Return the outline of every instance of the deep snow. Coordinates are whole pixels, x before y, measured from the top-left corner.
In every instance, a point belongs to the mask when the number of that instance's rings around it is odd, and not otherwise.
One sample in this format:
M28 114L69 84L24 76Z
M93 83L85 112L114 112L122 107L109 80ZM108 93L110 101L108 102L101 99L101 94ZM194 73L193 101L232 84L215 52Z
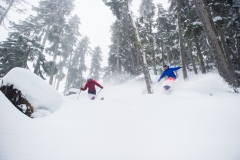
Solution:
M120 85L111 86L103 83L104 89L100 91L97 99L93 101L89 100L86 92L65 97L61 96L61 102L53 113L44 117L31 119L17 110L5 97L1 92L0 95L0 160L79 160L79 159L86 160L240 160L240 98L239 94L231 93L231 89L228 86L220 77L217 73L209 73L205 75L191 75L189 79L184 81L181 77L172 85L171 91L165 92L162 87L165 81L153 84L154 94L147 95L145 82L138 79L132 80ZM32 84L36 85L40 84L33 79L31 74L26 74L24 78L30 78L30 81L26 83L21 81L20 86L29 86L26 84ZM42 91L38 91L38 96L47 96L41 94L47 94L49 87L45 81L45 85L41 84ZM58 93L54 93L50 99L57 101ZM12 82L18 83L18 78L13 79L9 78ZM158 76L152 76L153 81L157 82ZM25 89L35 90L38 86L30 87ZM103 96L105 100L99 100Z

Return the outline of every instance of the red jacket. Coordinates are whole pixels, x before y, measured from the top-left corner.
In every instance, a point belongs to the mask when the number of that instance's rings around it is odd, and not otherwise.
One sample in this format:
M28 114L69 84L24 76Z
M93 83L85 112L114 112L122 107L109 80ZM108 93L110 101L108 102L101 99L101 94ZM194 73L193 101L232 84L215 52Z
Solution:
M80 89L82 90L86 90L88 88L89 91L96 91L95 86L96 85L102 89L103 87L96 81L92 79L89 81L87 81L84 87L85 88Z

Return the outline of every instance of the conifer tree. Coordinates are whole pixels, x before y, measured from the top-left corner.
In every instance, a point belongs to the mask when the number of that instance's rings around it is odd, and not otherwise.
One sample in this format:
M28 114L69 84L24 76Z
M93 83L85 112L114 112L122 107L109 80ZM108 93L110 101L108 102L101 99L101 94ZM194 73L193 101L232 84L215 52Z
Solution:
M4 20L7 16L8 12L14 7L15 10L19 13L23 13L24 11L24 9L20 9L15 6L19 5L24 2L25 4L25 0L4 0L7 5L8 5L7 8L5 8L0 5L0 25L2 25Z
M9 71L13 68L16 67L29 68L27 62L29 61L33 61L38 55L42 55L41 51L42 47L39 43L35 38L36 37L28 37L21 34L17 32L12 32L7 40L2 42L0 45L0 77L2 77Z
M76 46L77 40L77 39L80 35L79 31L80 19L77 15L74 15L74 16L70 18L68 23L65 27L65 31L63 37L61 48L61 52L60 54L62 58L62 60L58 66L59 66L58 70L59 70L57 77L58 77L58 81L57 84L56 89L58 89L60 83L65 77L65 75L63 71L64 68L68 68L72 59L72 55L74 51L74 47ZM69 60L69 63L66 61Z
M142 33L139 34L141 34L143 39L145 39L145 45L142 46L144 51L144 52L149 53L150 57L151 55L151 59L150 61L153 68L153 70L155 75L157 74L156 65L155 49L154 42L153 25L154 21L153 19L155 15L155 8L156 8L154 4L153 5L153 0L142 0L141 2L139 11L140 11L141 22L144 26L142 28Z
M90 42L89 38L85 36L79 41L76 48L74 52L73 58L68 68L68 74L65 86L65 91L66 91L70 88L78 88L84 84L85 80L83 74L87 71L87 67L85 63L85 57L90 53L91 49L89 46Z
M118 19L120 18L120 14L124 14L128 15L129 20L128 22L131 27L132 28L135 42L136 49L139 55L142 68L146 84L148 93L151 94L152 92L151 83L151 79L148 68L147 63L146 57L144 51L143 53L142 47L140 41L139 34L134 21L133 16L130 10L129 5L129 0L117 1L119 0L103 0L103 1L106 5L110 7L113 13ZM126 8L124 11L123 8Z
M89 71L89 75L93 78L97 80L99 80L101 76L102 69L101 68L101 63L103 59L102 58L102 51L100 47L98 46L93 50L91 62L91 66Z

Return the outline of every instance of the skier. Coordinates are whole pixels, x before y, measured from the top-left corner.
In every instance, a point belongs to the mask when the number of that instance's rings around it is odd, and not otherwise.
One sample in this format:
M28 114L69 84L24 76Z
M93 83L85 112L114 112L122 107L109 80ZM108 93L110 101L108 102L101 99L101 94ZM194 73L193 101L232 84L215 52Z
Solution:
M96 91L95 86L96 85L102 89L103 89L103 86L102 86L95 80L91 78L87 78L87 81L84 87L82 88L81 86L80 90L85 91L88 87L88 94L91 94L96 95Z
M171 68L167 65L164 65L163 67L164 71L160 77L159 76L158 83L163 77L168 76L168 79L166 80L170 80L175 81L176 80L176 76L174 72L175 71L180 69L181 68L183 67L179 67Z

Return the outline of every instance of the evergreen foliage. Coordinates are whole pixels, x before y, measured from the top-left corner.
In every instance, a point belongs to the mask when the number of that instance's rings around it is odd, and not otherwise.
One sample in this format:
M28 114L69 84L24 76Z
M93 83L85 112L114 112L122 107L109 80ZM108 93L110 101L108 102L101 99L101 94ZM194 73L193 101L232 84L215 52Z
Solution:
M103 61L102 56L102 51L100 47L98 46L93 50L91 62L91 66L89 71L89 75L94 79L99 80L101 77L102 68L101 67L101 62Z

